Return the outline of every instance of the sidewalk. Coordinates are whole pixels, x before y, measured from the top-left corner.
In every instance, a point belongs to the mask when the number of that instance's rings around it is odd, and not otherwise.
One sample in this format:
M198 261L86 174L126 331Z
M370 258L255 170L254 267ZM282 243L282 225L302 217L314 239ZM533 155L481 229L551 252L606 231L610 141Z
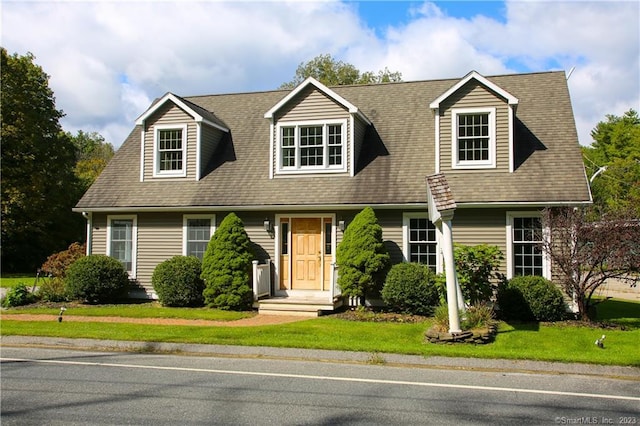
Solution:
M634 367L594 365L589 364L563 363L517 360L444 357L424 357L416 355L380 354L357 352L287 348L190 344L81 339L17 336L0 336L0 346L21 347L32 347L100 351L144 352L216 357L273 359L291 361L310 361L352 364L368 364L384 366L398 366L420 368L465 370L484 371L489 372L596 376L606 378L630 380L640 382L640 368Z

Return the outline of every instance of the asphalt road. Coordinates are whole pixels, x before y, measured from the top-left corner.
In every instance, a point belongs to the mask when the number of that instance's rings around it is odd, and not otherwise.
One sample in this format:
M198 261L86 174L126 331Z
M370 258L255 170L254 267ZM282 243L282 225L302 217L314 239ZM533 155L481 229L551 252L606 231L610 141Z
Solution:
M237 425L328 425L351 424L381 425L424 424L640 424L640 381L593 375L533 373L410 367L293 360L107 352L55 349L1 347L1 425L115 424L166 425L214 424Z

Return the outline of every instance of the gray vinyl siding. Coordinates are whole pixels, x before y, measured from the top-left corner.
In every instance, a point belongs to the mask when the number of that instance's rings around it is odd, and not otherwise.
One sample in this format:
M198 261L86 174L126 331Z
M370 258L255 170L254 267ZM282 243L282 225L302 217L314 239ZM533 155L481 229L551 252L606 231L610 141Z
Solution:
M463 173L469 173L469 170L452 170L452 120L451 108L460 108L496 107L496 167L495 172L509 172L509 107L506 101L476 82L470 81L442 103L439 111L440 119L440 166L442 172Z
M216 128L203 124L201 128L202 133L201 142L200 176L202 177L206 171L208 165L219 146L220 142L224 136L224 132Z
M180 213L144 213L137 216L137 272L136 277L139 283L149 293L153 290L151 282L151 277L156 266L160 263L176 255L182 255L183 234L182 236L183 215Z
M174 124L177 126L187 124L187 156L186 163L187 173L186 178L154 178L159 180L176 179L195 179L196 173L196 136L197 130L196 125L191 116L171 102L166 102L150 117L146 120L144 136L144 180L154 180L153 174L154 170L154 154L155 124L161 125Z
M291 121L343 119L348 119L349 115L348 111L329 97L311 85L304 89L286 105L285 105L277 112L276 121L282 122L287 121Z
M107 214L92 213L92 218L91 243L91 254L107 254Z
M354 130L354 144L353 142L354 150L353 154L354 156L354 163L357 169L358 160L361 152L364 139L367 127L367 124L359 118L356 117L355 121Z

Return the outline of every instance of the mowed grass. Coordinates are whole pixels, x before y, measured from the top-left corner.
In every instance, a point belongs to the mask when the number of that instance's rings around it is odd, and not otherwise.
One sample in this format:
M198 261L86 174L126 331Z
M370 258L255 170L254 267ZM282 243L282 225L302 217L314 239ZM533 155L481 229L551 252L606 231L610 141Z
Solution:
M35 274L31 275L25 274L7 274L0 277L0 287L9 288L13 287L20 283L25 284L28 288L34 285L36 279Z
M431 324L430 321L419 323L381 323L349 321L332 316L321 317L288 324L252 327L139 325L132 324L110 323L39 321L29 322L2 320L2 335L24 335L141 341L281 347L356 351L382 354L387 353L410 354L428 356L444 356L538 360L542 361L575 362L609 365L623 365L640 367L640 328L636 314L640 304L622 300L607 300L599 305L598 311L609 324L620 320L626 330L577 325L573 323L501 323L495 341L486 345L449 345L425 343L424 334ZM607 335L604 349L597 347L594 341L603 334ZM108 312L119 307L104 307ZM161 309L149 305L148 309ZM135 305L126 309L136 309Z

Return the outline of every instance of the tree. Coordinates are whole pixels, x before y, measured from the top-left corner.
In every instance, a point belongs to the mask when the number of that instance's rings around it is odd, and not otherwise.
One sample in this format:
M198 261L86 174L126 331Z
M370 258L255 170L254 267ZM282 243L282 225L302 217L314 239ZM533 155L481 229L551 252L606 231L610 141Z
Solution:
M384 274L389 266L390 258L382 238L382 229L372 208L367 207L356 215L345 231L343 238L337 248L336 258L339 269L338 283L344 296L351 297L358 297L363 306L368 293L380 289L384 280Z
M78 182L73 172L75 161L75 149L69 137L61 131L59 120L65 114L56 108L54 95L48 84L48 76L34 61L34 56L29 53L23 56L16 54L10 55L1 47L1 101L0 112L2 149L1 178L1 212L2 266L5 271L18 271L35 270L49 254L58 251L83 238L85 224L83 218L71 211L80 195Z
M104 137L96 132L87 133L81 130L74 136L69 132L66 133L69 138L75 147L76 153L76 162L74 172L81 184L82 192L86 191L97 178L114 154L114 149L112 145L105 141Z
M281 89L291 89L303 82L306 78L311 77L328 86L362 84L370 84L402 81L402 76L400 72L391 72L386 68L375 73L371 71L365 72L360 72L354 65L335 60L330 54L321 54L306 63L301 63L296 70L295 77L289 82L285 83L280 86Z
M244 224L238 216L230 212L223 220L210 240L203 258L201 278L205 281L205 287L204 293L205 302L208 306L223 309L240 310L249 309L253 301L253 293L250 283L250 274L254 257L250 247L251 242L244 228Z
M628 210L635 211L635 216L640 218L640 118L635 110L631 109L621 117L613 115L607 115L606 120L598 123L591 133L594 143L589 147L584 147L583 151L588 178L593 179L591 185L596 216Z
M593 304L591 299L596 290L610 278L633 280L640 271L640 221L636 218L610 215L607 220L589 221L587 209L563 207L565 208L544 209L542 220L544 228L548 229L548 238L543 239L542 251L550 257L553 266L559 274L562 286L566 294L574 300L577 305L579 315L582 320L588 320L591 313L590 308Z

